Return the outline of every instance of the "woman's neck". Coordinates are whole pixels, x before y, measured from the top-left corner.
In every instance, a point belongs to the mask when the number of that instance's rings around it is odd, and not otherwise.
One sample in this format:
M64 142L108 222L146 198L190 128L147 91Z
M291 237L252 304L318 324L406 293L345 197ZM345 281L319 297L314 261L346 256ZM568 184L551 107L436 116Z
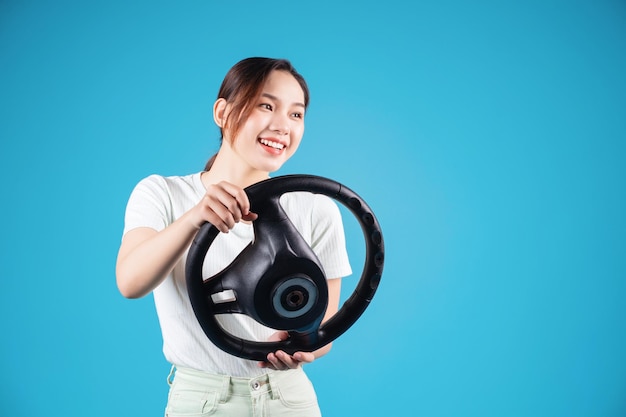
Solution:
M222 147L218 153L210 169L202 174L202 180L205 187L211 184L215 184L224 181L231 183L240 187L245 188L255 183L269 178L269 172L260 171L248 166L244 163L229 149Z

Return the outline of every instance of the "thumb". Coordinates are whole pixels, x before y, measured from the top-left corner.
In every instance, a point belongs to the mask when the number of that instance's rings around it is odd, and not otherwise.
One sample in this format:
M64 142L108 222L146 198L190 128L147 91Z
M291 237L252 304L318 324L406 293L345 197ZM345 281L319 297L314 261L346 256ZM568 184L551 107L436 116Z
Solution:
M253 221L257 219L259 215L253 212L249 212L246 214L242 215L242 219L245 221Z
M289 337L289 335L287 331L277 331L269 337L268 341L283 341L288 339Z

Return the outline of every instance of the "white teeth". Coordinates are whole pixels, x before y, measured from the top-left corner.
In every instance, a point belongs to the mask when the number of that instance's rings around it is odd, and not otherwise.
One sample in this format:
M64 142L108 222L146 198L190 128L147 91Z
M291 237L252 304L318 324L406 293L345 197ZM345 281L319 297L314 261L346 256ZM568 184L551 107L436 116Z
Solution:
M283 149L284 147L284 145L277 142L270 141L266 139L260 139L260 142L265 145L277 149Z

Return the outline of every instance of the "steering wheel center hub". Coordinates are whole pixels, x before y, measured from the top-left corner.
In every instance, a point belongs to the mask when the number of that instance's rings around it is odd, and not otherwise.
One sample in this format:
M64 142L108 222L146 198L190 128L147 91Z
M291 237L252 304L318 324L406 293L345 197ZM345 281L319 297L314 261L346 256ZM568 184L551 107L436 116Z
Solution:
M299 317L309 312L318 299L318 291L311 279L299 276L295 276L287 279L277 285L272 297L272 305L276 313L281 316L287 318L292 318Z

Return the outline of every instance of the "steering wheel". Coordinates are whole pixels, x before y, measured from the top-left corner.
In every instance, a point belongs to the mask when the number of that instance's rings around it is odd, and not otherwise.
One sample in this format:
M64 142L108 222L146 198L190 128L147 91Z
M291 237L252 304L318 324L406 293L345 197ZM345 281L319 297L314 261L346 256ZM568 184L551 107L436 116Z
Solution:
M206 279L202 275L203 263L209 248L220 232L210 222L203 225L192 242L186 263L186 279L190 300L195 314L205 334L216 346L230 354L246 359L264 361L269 353L282 350L290 354L300 351L313 351L324 346L337 338L356 322L370 303L380 282L384 261L384 245L380 226L371 209L356 193L339 183L323 177L307 175L287 175L268 179L246 188L252 210L259 215L253 223L254 239L227 267L215 275ZM365 262L360 279L352 294L333 317L321 325L328 303L328 289L323 267L315 254L289 219L278 201L284 193L306 191L327 196L343 204L357 219L363 232L366 244ZM225 331L218 323L216 314L246 314L267 327L288 331L289 336L285 341L263 342L244 340Z

